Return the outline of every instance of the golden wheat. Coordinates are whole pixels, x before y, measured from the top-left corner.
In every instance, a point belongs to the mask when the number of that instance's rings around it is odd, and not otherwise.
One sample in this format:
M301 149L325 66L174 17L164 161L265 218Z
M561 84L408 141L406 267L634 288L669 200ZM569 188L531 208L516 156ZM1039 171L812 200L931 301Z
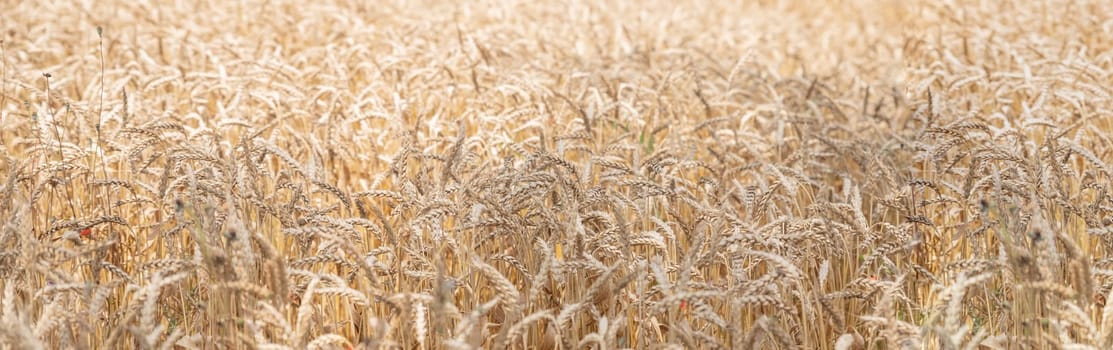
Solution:
M1113 249L1112 142L1113 84L1113 5L1094 0L997 3L861 0L832 2L760 1L742 4L652 0L553 3L498 0L461 3L437 1L319 2L251 1L142 4L17 2L0 14L0 282L0 349L47 348L273 349L678 348L799 349L1098 349L1113 346Z

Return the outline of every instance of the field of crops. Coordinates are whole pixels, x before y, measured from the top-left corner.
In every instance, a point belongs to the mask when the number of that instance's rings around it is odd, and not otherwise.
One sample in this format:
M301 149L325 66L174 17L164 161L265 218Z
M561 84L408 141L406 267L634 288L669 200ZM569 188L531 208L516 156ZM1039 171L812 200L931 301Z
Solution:
M997 1L797 0L767 1L360 1L356 0L0 1L0 349L1110 349L1113 336L1113 186L1113 2L1096 0Z

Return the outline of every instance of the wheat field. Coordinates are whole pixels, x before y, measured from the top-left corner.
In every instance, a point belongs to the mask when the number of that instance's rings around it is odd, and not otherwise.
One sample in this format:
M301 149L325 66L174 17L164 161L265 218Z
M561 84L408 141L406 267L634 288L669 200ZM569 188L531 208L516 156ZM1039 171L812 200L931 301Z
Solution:
M0 349L1110 349L1113 345L1113 200L1113 91L1113 3L1098 0L996 1L525 1L519 0L441 1L6 1L0 6Z

